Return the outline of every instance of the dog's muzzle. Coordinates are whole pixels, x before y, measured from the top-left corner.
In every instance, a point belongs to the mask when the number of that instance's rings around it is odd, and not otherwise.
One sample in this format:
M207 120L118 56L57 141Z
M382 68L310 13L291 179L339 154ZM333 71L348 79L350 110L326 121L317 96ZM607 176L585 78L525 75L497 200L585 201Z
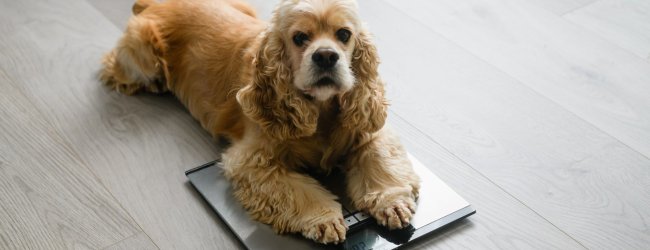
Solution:
M318 48L312 55L312 61L322 70L331 70L336 64L339 59L339 55L338 54L334 49L328 48Z

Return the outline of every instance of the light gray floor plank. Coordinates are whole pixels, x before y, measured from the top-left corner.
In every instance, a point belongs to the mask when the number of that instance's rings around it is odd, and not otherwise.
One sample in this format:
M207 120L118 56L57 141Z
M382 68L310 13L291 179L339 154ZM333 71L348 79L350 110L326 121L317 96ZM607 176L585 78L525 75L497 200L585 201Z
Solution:
M389 83L389 96L393 102L390 122L401 135L409 150L479 209L478 214L436 236L419 243L416 247L433 248L577 249L583 247L570 236L593 248L640 248L649 241L647 225L649 188L648 160L602 132L497 70L518 63L534 69L543 73L547 81L576 76L559 70L568 63L554 63L553 59L568 57L567 61L577 64L566 44L552 43L550 52L538 49L541 43L516 34L526 27L535 30L550 24L545 35L552 37L560 22L539 11L527 16L517 3L506 1L505 14L491 9L505 2L495 2L490 6L476 6L469 0L467 7L476 12L468 15L463 8L458 9L464 22L483 15L477 40L493 46L488 38L527 52L540 53L540 65L527 65L519 50L487 46L505 57L492 68L486 56L475 57L388 6L374 1L361 1L363 16L376 34L383 60L382 73ZM70 141L69 149L87 164L151 238L141 232L110 247L125 248L149 247L195 249L228 249L240 247L234 237L188 185L182 171L215 158L217 148L210 138L172 97L149 96L125 97L108 91L100 86L94 77L100 56L114 45L130 12L130 4L123 0L102 2L98 0L61 2L31 1L0 1L0 65L14 81L9 83L40 111L64 141ZM472 29L458 29L455 17L444 13L462 2L436 1L437 11L422 9L437 15L436 25L446 25L472 36ZM639 101L639 96L617 94L639 91L640 79L629 89L608 92L610 87L583 83L597 97L611 98L609 93L631 98L632 104ZM0 226L1 231L34 211L25 208L24 214L0 212L0 220L13 220ZM268 19L274 1L254 0L261 18ZM11 168L10 160L18 154L3 149L0 153L0 172ZM644 106L631 110L633 124L643 128L649 116L632 112L644 111ZM52 237L49 230L26 228L20 232L42 236L41 242ZM602 41L594 45L582 39L569 39L567 43L594 48L605 48ZM617 67L603 70L606 77L616 76L615 83L623 82L616 73L627 72ZM491 36L494 29L503 29L509 39L504 42ZM568 84L554 88L576 95L576 85ZM603 110L602 98L581 101ZM620 53L609 46L604 53L620 60ZM514 27L509 23L513 16L528 22ZM28 207L23 199L14 202L18 208ZM526 74L512 74L519 80L528 79ZM625 63L639 69L638 65L626 59ZM589 69L601 74L602 66ZM571 37L565 29L560 38ZM32 242L33 237L14 240ZM7 240L0 236L1 249ZM416 17L422 12L406 11ZM462 41L451 39L468 48Z
M104 0L87 0L87 2L93 6L101 13L121 30L125 29L129 19L132 15L132 7L135 1L136 0L112 0L108 1Z
M598 0L527 0L525 1L530 2L543 8L558 15L562 15L564 14L580 8Z
M567 14L564 17L569 20L584 27L606 39L637 55L642 58L650 60L650 1L644 0L602 0L590 5Z
M375 32L383 57L384 77L388 80L394 111L532 209L589 248L615 248L640 249L650 244L647 223L650 217L650 160L553 102L441 36L432 33L430 29L439 29L459 37L470 36L469 31L482 32L485 38L493 28L485 27L477 31L461 25L467 20L482 19L474 12L466 9L481 10L490 26L511 30L508 41L515 42L519 32L502 19L512 15L495 11L517 5L511 4L495 10L495 1L480 5L474 1L448 1L434 5L423 2L402 1L393 5L420 18L429 28L404 21L396 22L385 21L381 16L366 18ZM387 13L377 4L367 4L364 9L369 13ZM553 66L541 60L520 62L533 67ZM523 56L504 52L502 60L515 60ZM407 20L406 16L394 13L393 20ZM456 38L462 44L475 45L468 40ZM526 47L545 42L526 41ZM476 44L477 53L489 54L482 49ZM475 40L486 40L476 34L471 34ZM565 91L570 91L570 83L566 82ZM635 72L634 78L646 72ZM522 11L509 9L507 13ZM643 120L649 117L640 113Z
M124 29L128 21L132 14L131 9L135 0L113 0L109 1L103 0L86 0L120 29ZM271 14L278 1L262 0L252 0L246 1L255 9L258 17L264 20L270 20Z
M477 214L452 228L418 243L415 248L423 247L429 249L582 249L583 247L543 218L501 189L487 178L449 153L425 134L393 111L389 115L389 124L398 133L402 142L411 153L475 207Z
M141 232L135 235L117 243L106 248L103 250L122 250L120 249L128 250L132 249L143 250L150 250L159 249L151 240L146 234Z
M92 174L65 141L43 118L41 113L11 84L12 80L0 69L0 115L1 119L0 124L0 249L66 249L78 248L97 249L114 243L135 234L139 229L132 220Z
M424 23L434 31L454 42L545 96L563 106L570 111L620 140L627 145L650 157L650 74L650 64L586 30L559 17L540 10L539 7L515 0L492 1L488 0L475 0L461 1L447 0L434 2L413 0L401 1L387 0L394 6Z
M272 13L279 0L247 0L246 2L250 3L255 9L257 14L257 15L260 19L267 20L267 21L271 19Z
M128 97L107 91L96 79L95 74L98 70L101 56L114 46L122 32L84 1L71 0L62 5L59 1L4 1L0 10L0 54L9 60L0 60L0 65L15 79L17 85L65 137L84 161L89 163L92 170L158 246L165 249L175 248L192 249L231 249L239 246L231 234L187 183L184 170L217 158L217 149L211 138L200 127L174 98L151 96Z

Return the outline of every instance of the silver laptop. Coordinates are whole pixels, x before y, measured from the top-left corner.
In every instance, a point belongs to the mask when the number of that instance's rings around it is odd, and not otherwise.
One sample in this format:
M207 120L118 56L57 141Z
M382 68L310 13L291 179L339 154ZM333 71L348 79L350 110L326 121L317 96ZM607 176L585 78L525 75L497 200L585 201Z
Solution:
M330 180L343 177L335 175L317 178L335 194L341 197L339 201L342 205L345 221L349 228L346 241L338 245L322 245L303 238L299 235L277 235L270 226L252 220L232 195L232 190L230 184L222 175L221 163L217 160L185 172L187 176L193 185L246 247L250 249L334 249L340 248L357 250L370 249L393 249L423 237L446 225L476 213L468 202L461 197L424 166L419 161L409 154L415 170L422 180L417 209L410 226L399 230L389 230L376 224L374 219L362 212L356 211L350 206L341 189L331 184Z

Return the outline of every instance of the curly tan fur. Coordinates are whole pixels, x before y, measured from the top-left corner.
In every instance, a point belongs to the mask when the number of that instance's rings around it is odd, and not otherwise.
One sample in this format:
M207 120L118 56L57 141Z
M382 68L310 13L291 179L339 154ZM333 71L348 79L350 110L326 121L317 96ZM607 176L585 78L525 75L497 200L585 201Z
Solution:
M376 49L356 14L356 3L352 0L283 0L275 11L272 21L268 24L255 18L255 12L245 3L238 0L171 0L161 3L150 0L139 0L133 7L134 15L115 49L106 55L101 79L110 87L128 95L143 91L160 92L171 91L212 136L224 136L233 143L223 155L224 174L231 181L235 196L254 219L269 224L279 233L297 233L321 243L338 243L345 240L346 229L337 198L310 176L303 173L307 168L328 172L334 168L341 168L346 174L346 180L341 180L355 206L376 218L379 223L392 229L407 226L414 212L419 182L399 141L384 125L388 113L383 84L377 72L379 62ZM310 56L321 47L328 47L340 54L341 59L337 62L335 86L324 89L300 80L309 78ZM304 46L292 43L292 37L297 31L306 32L310 39ZM345 42L335 34L342 27L351 31L351 39Z
M348 129L369 132L375 132L383 127L387 116L387 109L388 105L384 95L384 89L383 84L379 78L378 73L379 58L375 47L371 42L369 37L364 30L357 36L356 45L353 55L352 62L353 70L357 79L357 84L356 88L342 95L340 102L341 108L341 116L342 126Z
M245 115L258 123L267 135L281 140L294 139L311 135L316 131L318 116L318 107L300 95L303 95L288 84L293 81L291 72L287 64L288 59L283 49L284 45L277 31L272 30L260 36L261 43L253 63L255 68L252 82L238 92L237 98Z

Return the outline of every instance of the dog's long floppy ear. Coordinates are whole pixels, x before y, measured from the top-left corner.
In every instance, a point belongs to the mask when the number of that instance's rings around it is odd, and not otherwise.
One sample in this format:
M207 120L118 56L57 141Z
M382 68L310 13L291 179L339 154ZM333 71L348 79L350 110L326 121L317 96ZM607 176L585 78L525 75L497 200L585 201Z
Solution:
M356 79L354 87L340 97L341 116L342 126L348 129L361 132L375 132L383 127L387 116L388 103L384 96L384 88L383 81L379 78L378 71L379 60L376 48L372 42L370 36L367 31L363 30L355 37L355 46L352 61L352 69Z
M293 85L293 76L288 64L288 59L280 35L270 29L258 37L258 47L253 60L254 68L250 82L237 93L237 99L245 115L260 125L264 132L275 139L286 140L312 135L316 130L318 118L318 112L317 107L303 96Z

